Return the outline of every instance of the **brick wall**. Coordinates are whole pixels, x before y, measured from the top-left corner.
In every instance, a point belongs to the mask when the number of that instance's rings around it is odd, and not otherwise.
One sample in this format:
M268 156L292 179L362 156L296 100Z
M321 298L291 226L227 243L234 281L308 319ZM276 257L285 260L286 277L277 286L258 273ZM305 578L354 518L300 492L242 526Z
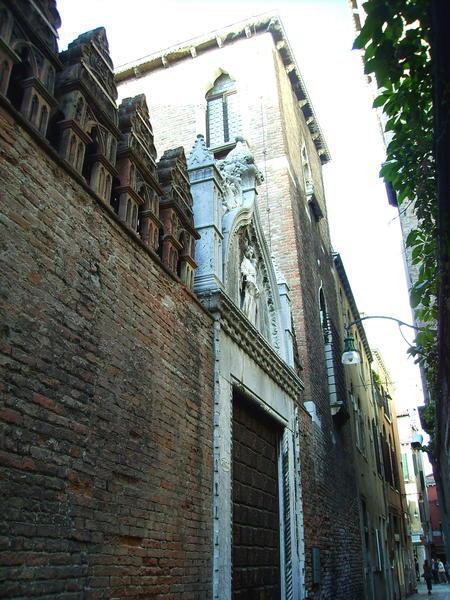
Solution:
M1 352L1 509L0 560L2 573L1 598L209 598L211 573L212 399L212 343L210 318L187 289L177 281L124 225L46 151L2 108L0 112L0 148Z
M309 584L310 598L359 598L363 595L362 562L358 502L352 452L352 436L349 422L337 426L331 415L319 301L319 292L322 287L327 306L328 317L335 328L339 323L335 282L333 274L332 252L327 221L320 161L279 56L274 54L279 88L280 110L271 117L278 120L285 138L285 154L288 166L283 179L291 204L283 209L292 222L289 226L291 241L287 249L282 235L272 234L273 249L293 291L291 295L295 328L305 384L305 401L313 401L321 425L309 424L309 437L304 431L303 453L305 466L302 465L303 498L307 498L304 509L305 536L307 560L313 546L320 548L322 579L320 586ZM316 195L325 216L317 222L307 204L300 155L302 143L306 144ZM270 195L271 206L277 206L279 195ZM279 217L282 223L286 221L283 211Z

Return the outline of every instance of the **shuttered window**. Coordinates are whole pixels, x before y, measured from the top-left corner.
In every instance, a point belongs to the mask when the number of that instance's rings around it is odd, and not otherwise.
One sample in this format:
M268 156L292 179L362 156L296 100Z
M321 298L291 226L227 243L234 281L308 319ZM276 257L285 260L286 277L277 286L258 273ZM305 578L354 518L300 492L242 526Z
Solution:
M282 489L284 542L284 554L285 596L286 600L291 600L293 596L292 563L292 544L291 521L290 485L289 453L288 438L289 432L286 430L282 439L282 451L281 462L283 491Z
M224 141L224 131L223 108L223 102L222 97L208 100L208 106L207 110L208 118L208 146L213 147L223 145Z
M207 105L207 145L212 148L219 147L234 142L236 137L240 135L241 131L241 123L239 107L239 98L236 92L235 83L227 74L223 74L217 78L213 86L206 95Z

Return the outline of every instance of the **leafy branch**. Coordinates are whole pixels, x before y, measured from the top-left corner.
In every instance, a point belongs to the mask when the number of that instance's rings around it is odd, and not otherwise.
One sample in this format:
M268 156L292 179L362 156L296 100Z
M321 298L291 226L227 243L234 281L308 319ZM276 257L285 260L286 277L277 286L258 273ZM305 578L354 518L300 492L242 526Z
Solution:
M367 15L363 26L354 43L354 48L364 51L365 73L375 75L379 92L372 106L382 110L387 157L380 174L394 189L399 206L407 200L407 211L413 211L417 225L410 232L405 242L411 263L415 269L415 279L410 290L410 301L418 322L424 328L416 335L415 344L409 351L424 368L430 390L434 388L437 369L437 344L436 335L438 274L437 261L437 197L435 167L433 151L433 117L429 3L422 0L369 0L363 6Z

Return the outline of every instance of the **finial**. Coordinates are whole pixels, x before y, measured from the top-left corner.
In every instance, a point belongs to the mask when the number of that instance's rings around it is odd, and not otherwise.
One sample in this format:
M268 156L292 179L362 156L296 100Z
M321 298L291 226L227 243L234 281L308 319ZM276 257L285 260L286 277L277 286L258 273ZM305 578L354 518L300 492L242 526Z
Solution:
M188 169L190 169L205 165L211 165L214 161L214 156L212 152L207 148L203 134L198 134L196 140L194 144L191 152L187 160Z

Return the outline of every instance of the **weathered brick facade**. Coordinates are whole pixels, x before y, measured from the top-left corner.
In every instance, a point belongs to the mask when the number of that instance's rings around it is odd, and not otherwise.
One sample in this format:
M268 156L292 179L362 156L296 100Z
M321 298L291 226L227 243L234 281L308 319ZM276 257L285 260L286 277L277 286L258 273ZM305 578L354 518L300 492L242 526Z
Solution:
M306 559L311 560L312 547L320 548L322 573L320 586L309 581L310 597L331 598L358 598L363 596L360 536L358 517L358 503L352 453L352 438L349 423L332 418L323 343L323 334L318 293L322 290L326 301L329 324L336 334L338 323L336 289L333 277L332 251L326 218L316 219L307 199L301 161L302 142L306 146L315 194L322 211L326 216L326 208L322 183L320 161L280 56L276 53L275 60L281 110L272 112L273 125L283 132L284 143L282 155L287 158L288 168L273 175L277 193L270 195L270 221L282 224L283 230L272 235L272 246L289 283L293 289L292 296L294 322L300 358L303 366L302 376L305 382L304 402L313 401L318 423L304 422L304 435L309 438L303 451L302 477L304 500L305 539L307 546ZM288 198L288 205L281 206L282 197ZM335 369L342 369L342 365L335 361ZM312 563L306 575L312 576ZM287 253L285 239L290 239ZM335 345L341 347L340 341L336 338Z
M314 131L315 120L309 104L296 95L299 85L294 79L295 65L288 53L286 41L273 24L276 18L254 23L240 24L223 30L218 37L204 37L187 45L179 45L172 58L170 51L165 52L163 63L155 55L147 62L143 59L135 66L118 74L119 92L124 95L135 93L138 87L146 93L154 126L155 138L160 146L172 145L174 136L188 148L197 133L205 133L205 96L220 73L226 73L235 81L242 123L242 135L246 139L265 178L259 189L259 210L270 247L289 285L295 333L305 386L303 400L311 415L299 410L306 565L305 579L308 599L355 599L363 597L363 574L357 493L353 467L351 429L345 418L345 390L341 385L337 393L339 404L330 407L330 391L328 386L319 298L321 289L326 300L329 326L335 332L334 341L337 357L341 347L332 254L321 175L322 162L326 162L326 151L320 147L320 130ZM311 181L305 182L302 154L303 143L308 157ZM312 566L313 548L320 550L319 579ZM163 106L171 104L171 123L164 118ZM337 380L343 381L342 366L335 361ZM183 89L183 104L179 98L180 85ZM305 183L313 186L312 196ZM179 103L170 102L177 95Z
M212 525L212 408L213 384L212 319L188 289L126 220L119 217L92 184L56 151L21 110L0 94L0 170L1 406L1 470L0 597L5 598L211 598ZM115 166L105 166L106 177ZM139 201L140 196L131 189L131 196Z

